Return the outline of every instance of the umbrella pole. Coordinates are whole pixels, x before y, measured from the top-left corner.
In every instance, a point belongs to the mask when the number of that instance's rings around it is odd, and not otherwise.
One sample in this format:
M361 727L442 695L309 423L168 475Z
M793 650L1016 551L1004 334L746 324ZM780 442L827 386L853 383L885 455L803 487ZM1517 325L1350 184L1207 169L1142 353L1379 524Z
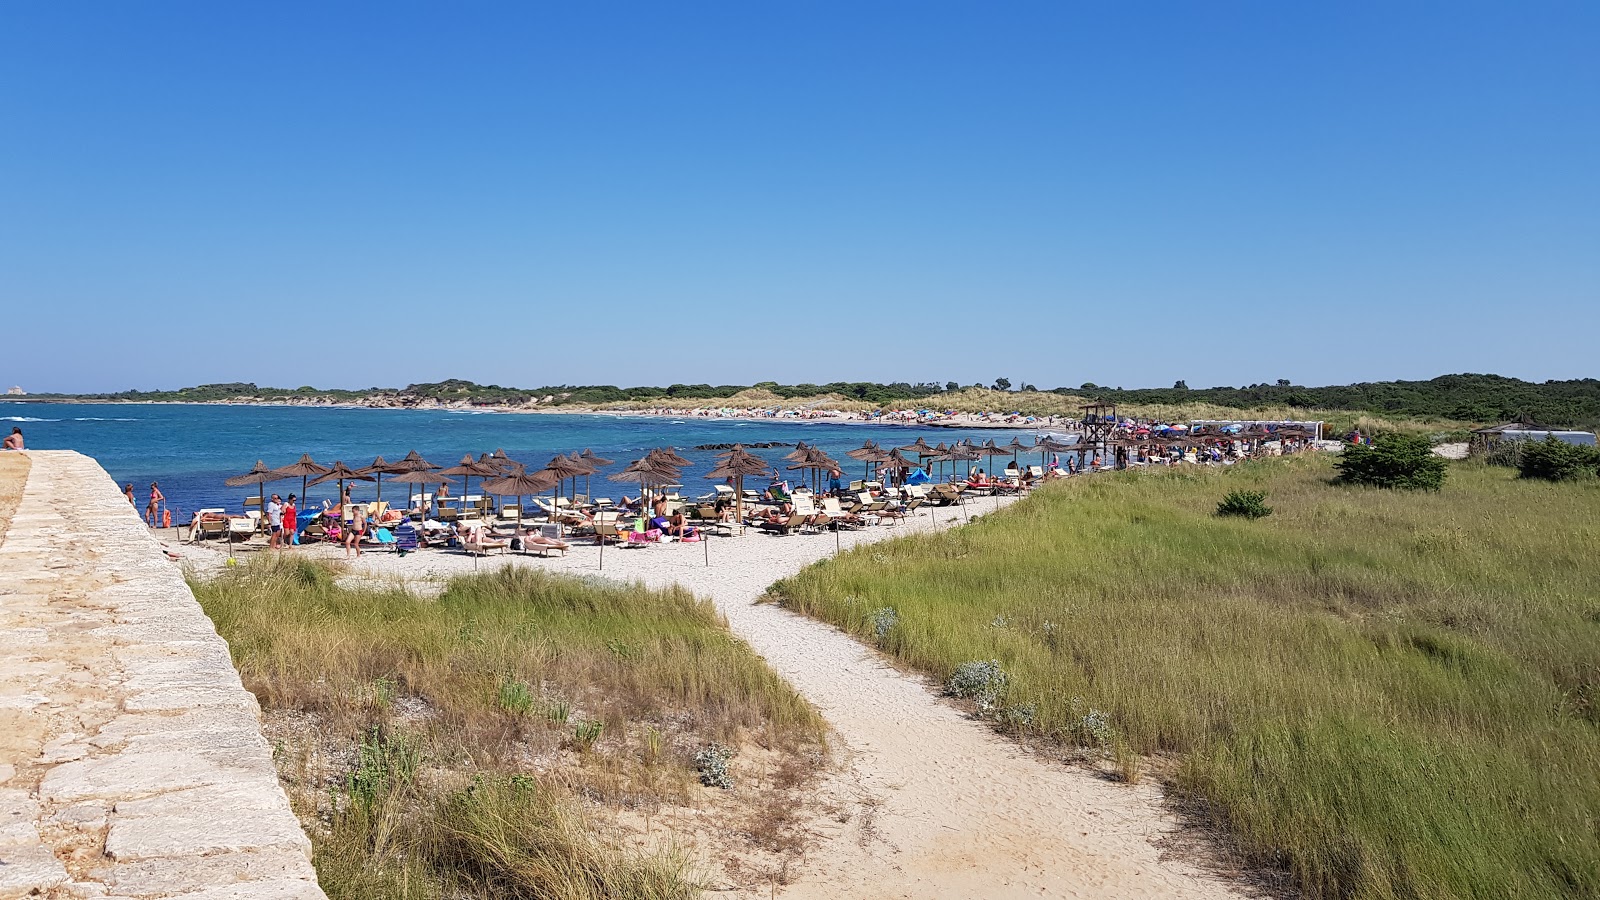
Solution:
M703 548L705 559L705 565L709 568L709 531L702 525L700 531L699 536L704 547Z

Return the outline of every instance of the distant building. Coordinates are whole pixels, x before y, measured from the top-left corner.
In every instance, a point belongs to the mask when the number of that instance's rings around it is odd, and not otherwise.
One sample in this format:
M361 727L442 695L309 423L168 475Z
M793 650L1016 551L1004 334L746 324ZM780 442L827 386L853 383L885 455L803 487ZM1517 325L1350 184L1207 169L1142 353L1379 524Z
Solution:
M8 396L25 396L26 392L19 386L12 386L6 392Z
M1475 442L1485 447L1490 447L1502 441L1541 441L1551 437L1569 444L1584 446L1596 446L1597 442L1596 434L1589 432L1557 429L1526 422L1514 422L1485 428L1478 429L1473 432Z

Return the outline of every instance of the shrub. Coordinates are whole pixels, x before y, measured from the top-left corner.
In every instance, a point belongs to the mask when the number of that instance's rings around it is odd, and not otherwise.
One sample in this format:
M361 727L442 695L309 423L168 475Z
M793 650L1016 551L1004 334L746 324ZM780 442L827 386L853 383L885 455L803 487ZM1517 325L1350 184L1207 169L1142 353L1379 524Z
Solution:
M876 638L881 643L894 628L898 624L899 618L897 611L891 607L885 607L874 611L870 614L870 618Z
M1369 445L1348 445L1335 465L1338 482L1388 488L1439 490L1445 478L1447 465L1445 460L1433 453L1430 441L1424 436L1385 434L1378 437Z
M1549 435L1544 441L1522 443L1518 467L1521 478L1536 478L1553 481L1565 481L1592 477L1600 467L1600 452L1594 448L1569 444Z
M949 693L958 698L972 700L985 712L995 708L1008 683L1008 677L997 660L974 660L958 665L946 684Z
M1235 490L1228 493L1218 505L1215 513L1219 516L1240 516L1254 520L1272 514L1272 508L1265 505L1266 492Z
M731 790L734 786L734 780L729 770L729 764L734 752L724 745L713 743L696 753L694 759L702 785Z

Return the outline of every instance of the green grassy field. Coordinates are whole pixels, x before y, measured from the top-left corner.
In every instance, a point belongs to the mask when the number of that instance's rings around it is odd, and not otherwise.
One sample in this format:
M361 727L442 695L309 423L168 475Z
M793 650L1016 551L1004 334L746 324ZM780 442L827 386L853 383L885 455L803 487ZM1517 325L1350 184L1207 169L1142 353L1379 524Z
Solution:
M821 745L822 719L743 644L730 636L711 604L680 590L663 591L548 575L518 566L453 581L436 601L393 590L344 588L325 565L264 557L192 587L230 647L246 686L258 696L279 743L274 754L301 816L321 824L311 829L320 882L333 900L420 898L684 898L698 896L697 875L680 852L641 849L586 808L597 804L647 812L655 804L688 802L701 787L694 754L712 744L758 747L791 764L791 779L805 778L807 753Z
M1564 485L1518 481L1510 470L1459 463L1440 493L1417 494L1332 486L1328 459L1296 458L1216 470L1119 474L1058 484L966 528L874 545L807 569L773 589L780 602L853 631L918 669L945 680L966 661L996 659L1010 678L989 714L1000 728L1104 751L1134 778L1142 755L1159 754L1176 792L1227 832L1252 864L1289 871L1309 896L1321 898L1600 897L1600 482ZM1257 521L1217 518L1215 504L1232 489L1265 490L1275 514Z

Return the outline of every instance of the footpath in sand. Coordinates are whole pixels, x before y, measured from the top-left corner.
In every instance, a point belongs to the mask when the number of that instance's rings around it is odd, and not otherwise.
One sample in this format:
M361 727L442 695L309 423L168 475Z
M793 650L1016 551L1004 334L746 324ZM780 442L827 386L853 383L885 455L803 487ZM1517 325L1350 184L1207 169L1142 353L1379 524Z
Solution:
M874 651L834 627L756 601L774 581L834 552L834 534L772 537L754 532L747 537L604 552L604 576L661 586L676 583L715 601L733 629L827 717L841 745L844 769L831 775L821 790L850 810L846 821L813 822L819 841L779 894L793 899L1098 897L1205 898L1239 896L1238 883L1207 874L1198 863L1162 849L1178 825L1162 805L1160 787L1149 782L1134 786L1111 782L1093 773L1037 759L943 699L922 679L896 670ZM491 557L479 561L457 554L418 552L401 559L390 553L367 553L354 568L355 574L380 579L399 578L425 589L427 580L504 565L524 565L577 574L598 573L598 548L584 545L561 558ZM907 524L843 533L844 548L933 527L933 517L924 515ZM963 511L946 507L935 511L941 528L952 527ZM966 512L993 511L996 501L985 498L969 503ZM343 558L331 548L302 548L299 552Z
M92 459L67 451L29 451L31 466L9 527L0 538L0 796L0 897L226 900L323 900L310 863L310 845L278 784L270 750L258 729L256 701L242 686L223 643L181 577L104 471ZM14 461L0 459L0 503L4 502L18 475Z

